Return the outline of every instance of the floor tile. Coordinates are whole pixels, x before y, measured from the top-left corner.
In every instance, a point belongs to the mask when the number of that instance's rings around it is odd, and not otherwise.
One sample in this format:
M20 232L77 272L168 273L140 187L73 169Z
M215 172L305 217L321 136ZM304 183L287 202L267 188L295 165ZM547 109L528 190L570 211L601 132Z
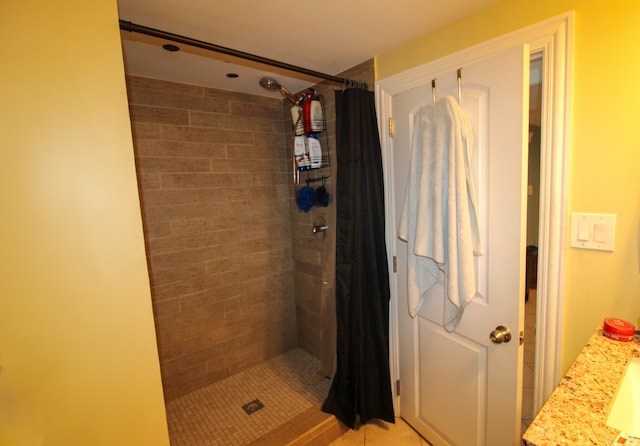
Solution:
M338 439L331 443L330 442L330 446L365 446L365 434L364 427L361 426L358 430L351 430L346 433Z
M391 445L416 446L421 446L422 441L420 436L406 423L402 419L398 418L395 424L379 421L368 423L365 426L365 446L387 446Z
M311 355L300 349L295 349L270 360L172 401L166 404L171 446L243 446L273 430L313 406L323 401L327 394L330 386L330 380L326 379L316 384L314 379L320 367L319 361ZM257 409L249 414L242 408L257 399L259 403L252 406Z
M400 418L396 418L395 424L386 422L379 420L373 420L359 427L355 430L351 430L338 439L331 443L330 446L391 446L395 445L410 446L428 446L428 442L422 439L405 421Z

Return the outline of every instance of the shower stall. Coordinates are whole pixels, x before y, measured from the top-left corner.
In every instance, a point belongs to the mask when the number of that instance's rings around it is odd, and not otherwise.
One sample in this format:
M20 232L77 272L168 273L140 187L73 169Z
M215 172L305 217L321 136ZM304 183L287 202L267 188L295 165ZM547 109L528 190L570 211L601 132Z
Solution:
M249 444L281 423L268 414L270 409L281 415L287 411L261 399L261 394L275 388L277 380L288 383L294 394L288 407L295 407L297 411L312 410L325 397L334 354L335 338L333 290L335 205L313 208L307 213L299 211L294 198L298 186L292 179L293 133L289 101L144 78L128 75L127 82L157 338L171 436L173 444ZM322 83L313 87L325 98L325 110L330 159L334 164L334 90L341 87ZM367 61L344 74L373 85L373 61ZM333 163L320 174L327 177L325 185L330 197L335 196L333 177L336 167ZM325 240L313 236L314 220L322 218L329 228ZM226 402L232 393L241 395L231 408ZM224 415L233 418L214 425ZM185 426L186 420L199 423L195 426ZM230 432L221 437L223 427Z

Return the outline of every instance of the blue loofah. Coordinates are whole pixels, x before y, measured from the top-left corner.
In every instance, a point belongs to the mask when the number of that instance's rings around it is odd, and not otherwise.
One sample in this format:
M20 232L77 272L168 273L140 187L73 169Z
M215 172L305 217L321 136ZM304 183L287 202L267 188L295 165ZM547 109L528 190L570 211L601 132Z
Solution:
M308 186L300 188L297 192L297 204L299 208L305 212L308 212L313 206L315 202L315 193L314 189Z

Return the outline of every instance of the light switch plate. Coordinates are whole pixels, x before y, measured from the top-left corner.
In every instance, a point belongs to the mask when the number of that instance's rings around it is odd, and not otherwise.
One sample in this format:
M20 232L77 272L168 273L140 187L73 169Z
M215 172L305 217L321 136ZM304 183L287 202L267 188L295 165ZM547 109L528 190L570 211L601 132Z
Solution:
M615 243L616 214L600 214L578 213L572 213L571 232L571 239L570 246L577 248L607 251L613 252Z

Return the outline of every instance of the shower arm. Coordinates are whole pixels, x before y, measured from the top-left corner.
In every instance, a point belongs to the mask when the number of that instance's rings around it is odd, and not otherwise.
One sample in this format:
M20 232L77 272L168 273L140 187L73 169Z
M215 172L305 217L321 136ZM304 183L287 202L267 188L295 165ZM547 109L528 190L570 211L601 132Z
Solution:
M138 33L187 45L211 51L236 57L255 62L319 78L352 87L363 88L367 89L367 84L362 82L339 77L297 66L233 49L180 35L152 28L119 19L119 26L121 30Z

